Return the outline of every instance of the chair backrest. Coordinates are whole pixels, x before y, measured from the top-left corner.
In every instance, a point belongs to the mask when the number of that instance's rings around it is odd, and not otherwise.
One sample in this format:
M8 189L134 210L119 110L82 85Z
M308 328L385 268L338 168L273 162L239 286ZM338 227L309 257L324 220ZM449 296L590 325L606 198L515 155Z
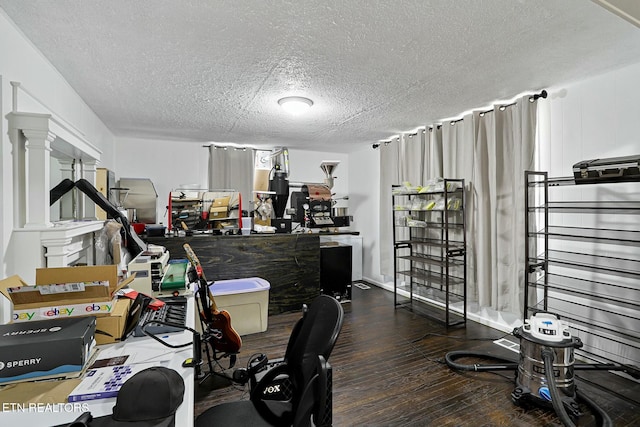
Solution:
M296 323L288 344L284 362L267 371L257 384L251 391L251 398L256 408L264 418L274 425L291 425L295 420L304 421L311 408L315 418L322 412L326 414L327 410L319 411L320 405L326 408L330 387L326 393L317 391L318 385L326 384L326 368L319 367L319 360L328 365L327 361L334 347L343 324L344 312L339 302L333 297L326 295L320 295L311 302L303 318ZM288 384L282 387L286 390L284 399L265 399L264 394L267 386L282 374L286 374Z
M290 335L285 353L283 360L287 360L292 351L298 337L308 310L308 304L303 304L302 312L302 316L295 324Z
M292 345L286 361L294 374L299 385L307 384L316 371L318 355L322 356L327 362L334 347L343 324L344 312L340 303L333 297L326 295L320 295L312 301L301 325L295 341Z

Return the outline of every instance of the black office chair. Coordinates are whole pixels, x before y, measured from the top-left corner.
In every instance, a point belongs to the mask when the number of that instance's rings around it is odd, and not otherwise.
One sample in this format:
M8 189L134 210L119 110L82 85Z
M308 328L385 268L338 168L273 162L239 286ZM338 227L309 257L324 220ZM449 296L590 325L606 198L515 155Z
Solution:
M327 295L320 295L313 300L303 317L295 326L289 341L284 359L273 366L267 364L266 372L261 372L261 378L252 381L250 400L225 403L210 408L196 418L196 427L222 426L310 426L312 418L315 426L330 426L332 421L331 405L332 387L332 371L328 359L337 339L344 320L344 314L341 304L334 298Z

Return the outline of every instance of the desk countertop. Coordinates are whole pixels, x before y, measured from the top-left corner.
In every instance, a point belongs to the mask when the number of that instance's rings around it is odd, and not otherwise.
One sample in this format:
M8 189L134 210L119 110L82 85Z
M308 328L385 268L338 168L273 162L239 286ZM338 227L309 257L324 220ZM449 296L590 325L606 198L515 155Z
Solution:
M152 363L174 369L182 375L185 383L185 393L184 400L176 414L176 425L183 426L192 426L194 417L194 385L195 377L194 368L182 368L182 363L193 355L193 349L191 345L178 349L166 347L149 337L129 337L126 341L114 344L99 346L97 359L129 355L127 363ZM111 398L69 404L63 401L59 403L25 402L4 402L0 408L0 426L16 426L20 425L32 427L49 426L72 422L85 411L90 411L94 417L110 415L117 398ZM162 336L164 340L173 345L188 343L194 338L191 332L185 331L180 333L167 334ZM188 298L187 317L191 323L195 322L195 304L193 298ZM41 388L43 384L50 384L52 388L60 385L65 381L50 381L38 383ZM193 323L186 326L193 327Z
M175 239L208 238L228 238L233 239L266 237L271 236L292 236L307 235L324 237L322 236L334 236L347 235L360 236L360 231L351 231L323 232L319 231L310 233L304 232L280 233L262 233L240 234L215 234L208 232L196 232L191 236L167 234L166 236L156 236L145 238L148 243L157 243L163 239L170 239L177 238Z

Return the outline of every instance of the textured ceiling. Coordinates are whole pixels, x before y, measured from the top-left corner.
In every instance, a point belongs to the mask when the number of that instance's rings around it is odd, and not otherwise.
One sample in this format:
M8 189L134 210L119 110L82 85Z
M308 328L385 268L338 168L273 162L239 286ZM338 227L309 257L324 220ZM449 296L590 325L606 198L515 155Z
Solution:
M182 0L0 0L0 6L17 26L52 63L116 136L223 142L345 152L477 108L527 92L562 84L640 61L640 29L589 0L483 0L348 1ZM305 95L316 103L306 116L295 118L283 114L276 100L286 95Z

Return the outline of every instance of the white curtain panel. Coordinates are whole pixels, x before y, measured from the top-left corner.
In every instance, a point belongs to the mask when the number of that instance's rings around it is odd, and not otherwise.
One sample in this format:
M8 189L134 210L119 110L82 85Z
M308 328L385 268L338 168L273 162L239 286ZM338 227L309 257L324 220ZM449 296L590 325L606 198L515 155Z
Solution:
M475 140L477 121L477 113L464 116L462 120L445 122L441 127L443 167L441 177L452 179L465 179L465 207L467 242L467 290L468 300L477 301L477 288L471 284L475 282L476 254L475 240L471 238L474 234L474 224L472 215L475 210L475 201L473 188L475 165Z
M534 167L537 102L531 103L528 96L501 110L499 104L491 112L475 112L454 123L446 122L429 130L417 145L404 136L397 141L381 146L381 236L381 274L393 277L393 248L391 224L392 220L390 188L392 184L399 184L406 180L417 186L431 177L465 178L465 206L467 230L467 277L468 299L486 307L521 315L524 280L524 171Z
M238 191L242 194L242 204L243 210L250 210L250 202L252 199L253 181L254 161L254 150L249 148L224 147L212 145L209 148L209 160L208 185L210 190L215 190L230 189Z
M422 185L424 181L425 159L426 155L425 142L421 132L417 134L403 134L400 138L399 168L400 170L399 177L401 181L396 184L402 184L405 180L413 185Z
M493 236L497 226L496 222L497 216L493 213L496 202L495 187L496 189L495 122L494 112L492 111L478 117L474 149L474 174L472 182L472 189L474 205L469 207L470 219L471 224L469 237L475 256L472 262L473 266L468 286L473 289L472 293L477 296L477 301L480 306L491 306L493 289L493 282L495 275L493 262L496 258L496 240Z
M394 271L393 236L392 224L393 220L391 191L392 185L397 185L408 182L414 185L420 185L424 182L427 158L427 136L420 131L416 134L404 134L390 142L380 146L381 151L380 156L381 165L380 194L381 211L380 218L380 239L381 243L380 250L380 274L391 279ZM395 237L400 239L408 238L408 230L397 229L397 233L406 233Z
M400 147L399 167L400 167L399 183L408 182L413 186L420 186L424 184L427 177L425 176L427 151L426 139L420 130L417 134L406 134L402 135L399 143ZM408 240L411 235L408 228L396 229L396 240ZM402 272L410 269L411 261L405 260L398 265ZM413 233L415 237L425 237L428 230L422 230L414 229Z
M473 192L475 201L472 233L475 249L475 281L479 305L521 315L523 306L524 266L524 171L534 167L536 116L536 103L530 103L527 97L522 97L517 103L502 110L497 105L494 111L477 116L478 123L475 148Z
M443 176L443 145L442 126L434 126L429 128L427 144L427 157L425 175L425 181L430 178Z

